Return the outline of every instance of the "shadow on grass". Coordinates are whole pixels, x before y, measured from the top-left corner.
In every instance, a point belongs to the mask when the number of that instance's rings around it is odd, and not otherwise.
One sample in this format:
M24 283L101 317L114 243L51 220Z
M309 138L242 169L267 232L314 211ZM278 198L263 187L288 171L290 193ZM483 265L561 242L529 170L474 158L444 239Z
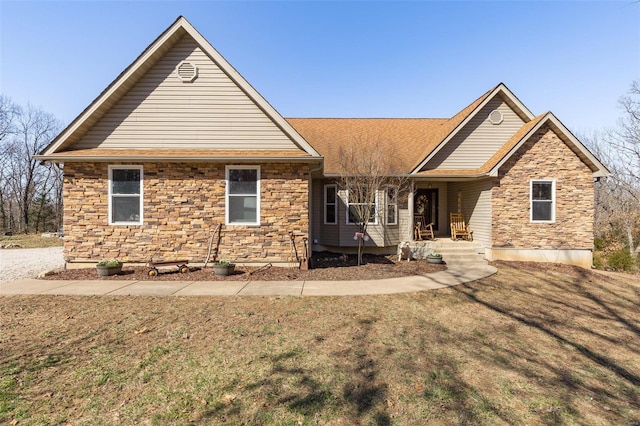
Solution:
M528 296L531 301L531 306L541 306L538 317L527 316L525 312L483 298L483 293L477 293L476 284L463 285L452 288L469 299L491 310L542 332L556 340L575 349L594 362L635 386L640 386L640 376L621 365L608 356L599 352L596 345L588 346L571 338L571 333L564 333L554 330L554 326L561 326L571 328L571 317L585 314L585 298L602 308L609 316L603 315L602 318L621 324L635 334L639 336L639 330L637 326L617 311L626 303L616 295L609 292L610 296L615 300L611 302L605 301L589 288L601 290L601 286L594 282L593 275L581 272L580 280L562 285L558 281L547 279L547 284L555 288L559 299L552 301L563 306L564 311L556 311L550 303L550 298L530 292ZM513 291L524 291L515 285ZM536 303L536 299L543 299L544 301ZM602 315L593 312L589 315ZM546 303L548 309L543 309ZM562 316L556 315L562 312Z
M265 376L258 380L244 384L237 390L244 393L265 395L266 402L253 414L252 424L277 424L279 419L274 419L272 412L279 407L286 407L286 410L310 419L331 413L340 413L339 417L358 425L367 419L367 424L386 426L393 424L391 418L385 410L388 384L380 381L377 355L369 352L371 326L377 321L374 317L357 320L357 331L353 336L351 345L335 355L334 363L340 366L338 376L349 377L341 387L341 392L337 392L331 383L322 373L324 366L305 368L297 365L298 358L305 352L314 348L303 349L299 348L271 355L268 360L272 370ZM202 420L210 420L227 418L235 412L249 410L249 407L219 405L203 414ZM314 344L320 344L326 339L316 338Z

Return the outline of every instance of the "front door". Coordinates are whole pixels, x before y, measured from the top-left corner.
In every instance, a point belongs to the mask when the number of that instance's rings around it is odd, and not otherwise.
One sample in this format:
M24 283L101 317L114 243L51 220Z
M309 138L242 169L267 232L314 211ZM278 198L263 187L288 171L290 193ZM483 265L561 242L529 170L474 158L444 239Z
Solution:
M414 218L422 217L425 224L433 223L433 229L437 231L438 229L438 201L439 197L438 188L433 189L417 189L414 199Z

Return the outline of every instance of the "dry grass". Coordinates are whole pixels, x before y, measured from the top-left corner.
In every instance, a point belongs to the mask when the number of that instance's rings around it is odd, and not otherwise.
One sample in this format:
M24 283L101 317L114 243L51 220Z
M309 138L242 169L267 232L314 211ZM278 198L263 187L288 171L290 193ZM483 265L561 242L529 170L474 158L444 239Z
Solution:
M359 297L293 298L58 297L28 296L0 298L0 422L26 424L278 424L377 424L608 424L637 425L640 418L640 287L627 283L637 277L603 275L567 266L501 263L497 275L481 281L447 289L420 293Z
M63 239L55 237L44 238L39 234L19 234L11 236L0 235L0 245L14 244L18 246L17 248L39 248L61 246L63 245Z

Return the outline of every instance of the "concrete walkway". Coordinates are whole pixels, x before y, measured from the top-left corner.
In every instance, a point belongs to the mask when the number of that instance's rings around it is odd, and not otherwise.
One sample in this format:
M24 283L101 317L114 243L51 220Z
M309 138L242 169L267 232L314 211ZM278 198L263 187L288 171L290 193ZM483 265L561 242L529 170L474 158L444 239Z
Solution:
M445 288L484 278L497 272L497 268L487 265L475 265L471 267L451 267L444 271L430 274L377 280L343 281L166 281L86 280L76 281L54 280L24 279L0 284L0 295L17 295L21 294L42 295L90 295L149 296L332 296L367 295L412 292Z

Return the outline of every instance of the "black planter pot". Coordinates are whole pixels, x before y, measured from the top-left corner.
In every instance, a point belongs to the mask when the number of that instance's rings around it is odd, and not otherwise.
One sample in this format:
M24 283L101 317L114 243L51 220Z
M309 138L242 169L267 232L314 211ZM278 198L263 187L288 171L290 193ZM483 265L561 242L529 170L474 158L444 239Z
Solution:
M233 274L233 273L235 269L235 264L230 264L228 265L213 265L214 274L218 276L227 276Z
M120 264L116 266L96 266L98 276L109 276L119 274L122 270L122 264Z

